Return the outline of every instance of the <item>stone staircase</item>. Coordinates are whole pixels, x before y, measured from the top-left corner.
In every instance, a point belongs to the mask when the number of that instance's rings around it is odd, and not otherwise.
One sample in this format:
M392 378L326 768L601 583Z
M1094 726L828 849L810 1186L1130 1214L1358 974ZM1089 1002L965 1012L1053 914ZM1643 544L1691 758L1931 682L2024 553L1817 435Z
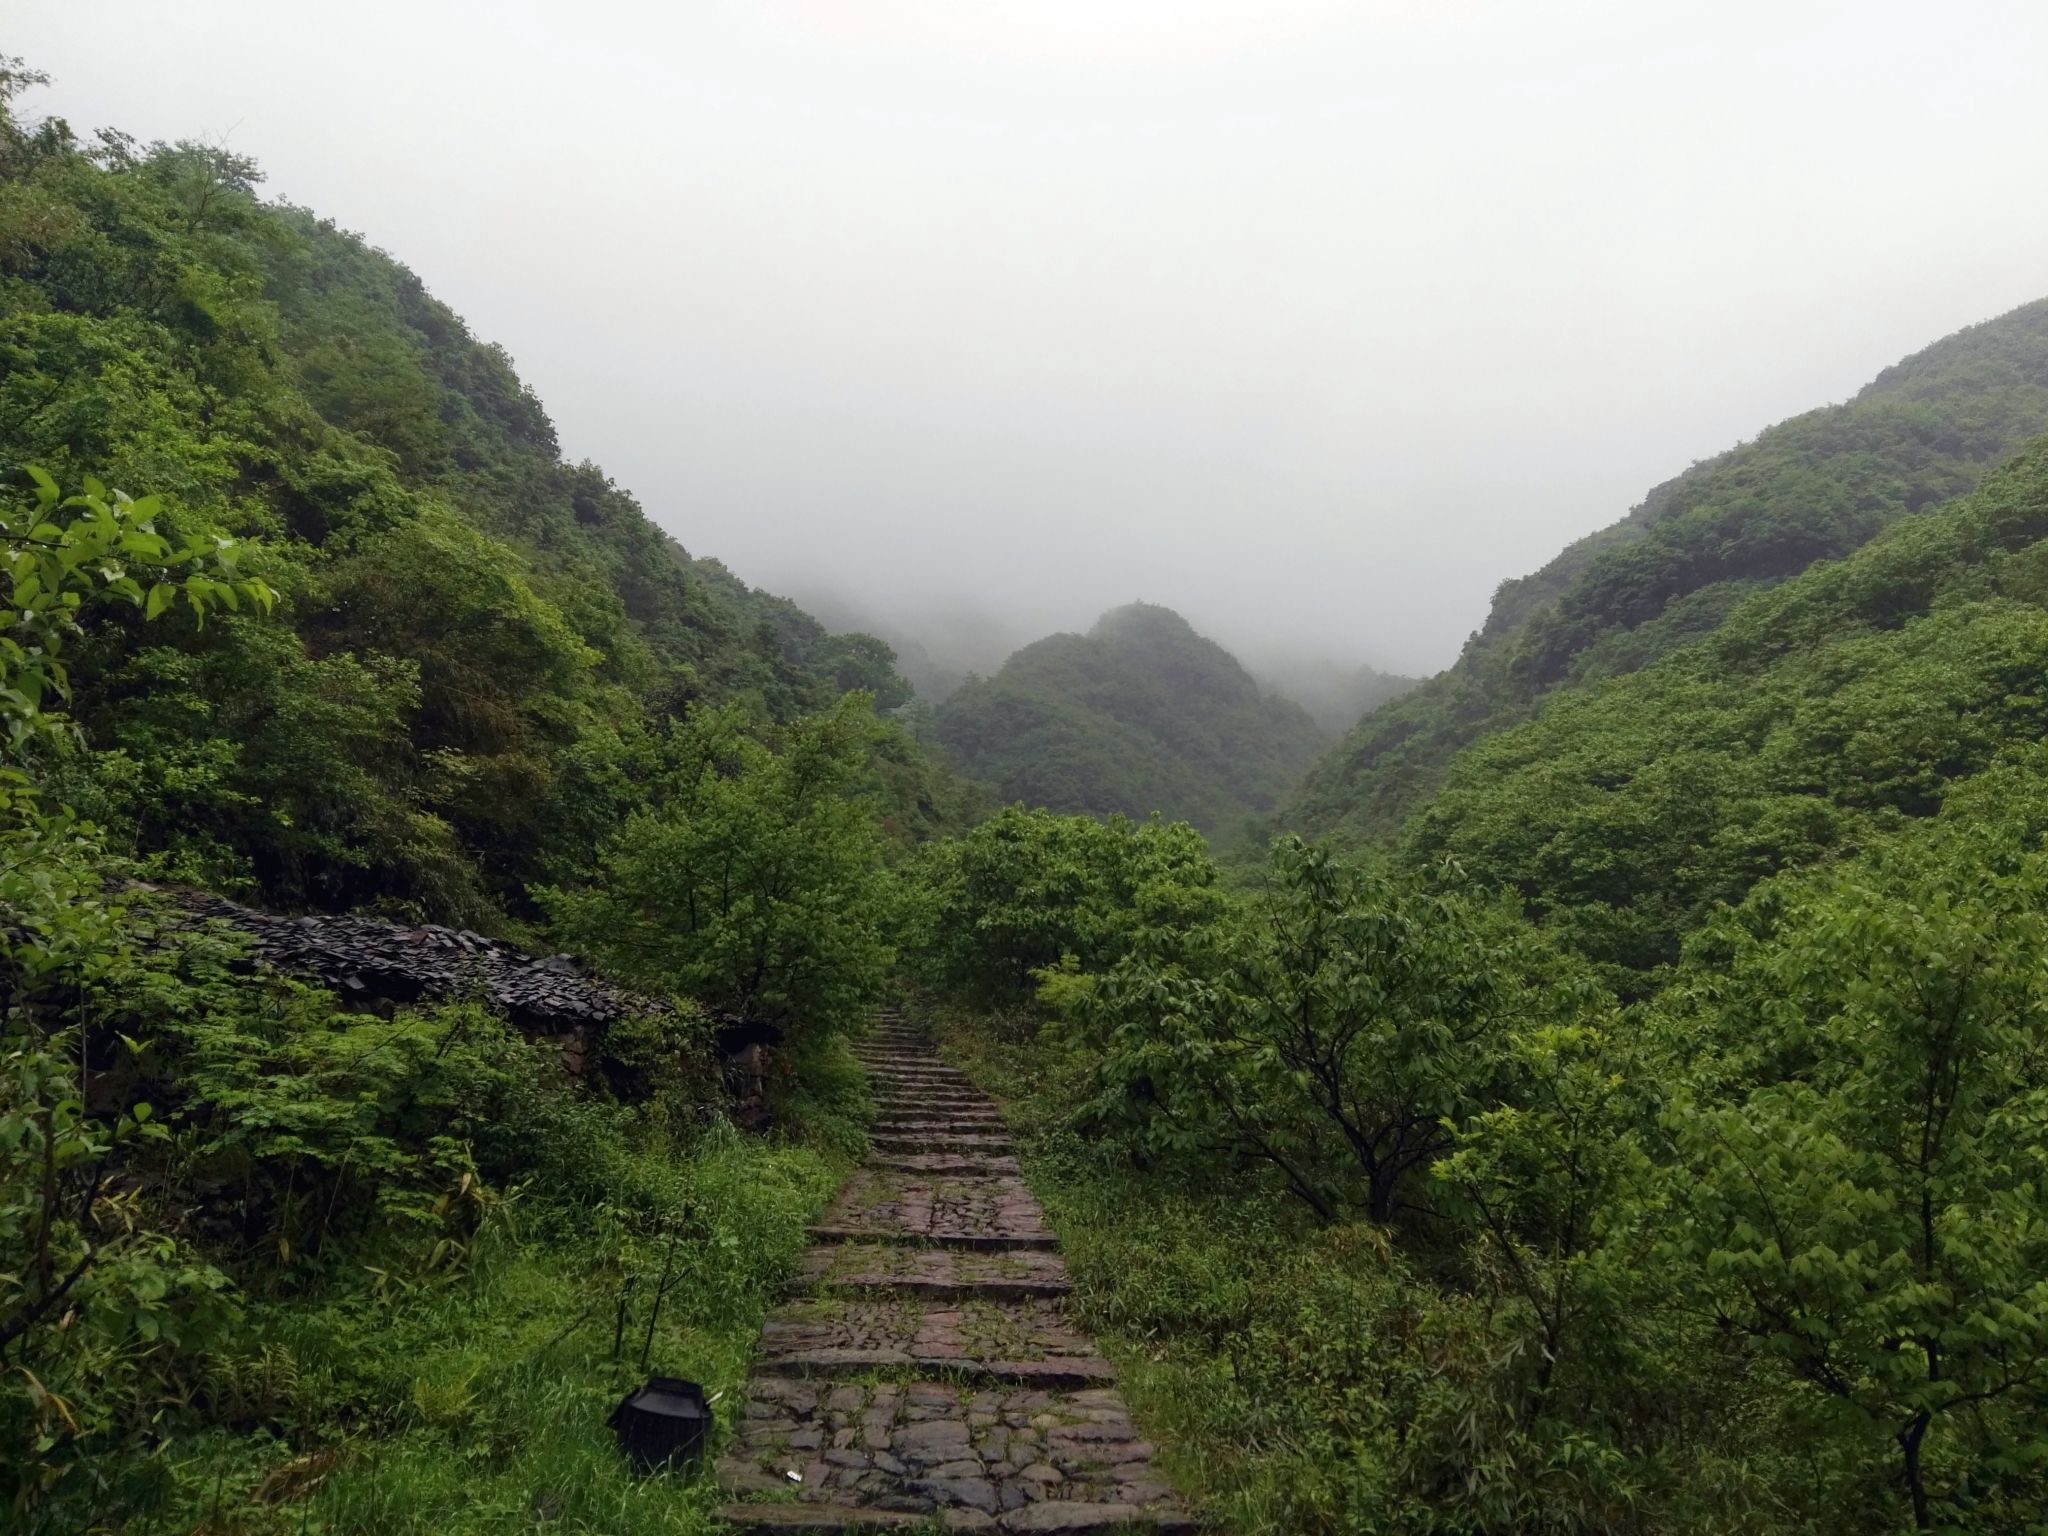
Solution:
M1066 1273L994 1105L890 1014L859 1048L879 1106L870 1159L849 1181L817 1227L791 1297L765 1321L738 1439L718 1465L721 1481L733 1498L721 1518L766 1536L908 1526L997 1533L1187 1533L1194 1528L1135 1428L1092 1339L1065 1320Z

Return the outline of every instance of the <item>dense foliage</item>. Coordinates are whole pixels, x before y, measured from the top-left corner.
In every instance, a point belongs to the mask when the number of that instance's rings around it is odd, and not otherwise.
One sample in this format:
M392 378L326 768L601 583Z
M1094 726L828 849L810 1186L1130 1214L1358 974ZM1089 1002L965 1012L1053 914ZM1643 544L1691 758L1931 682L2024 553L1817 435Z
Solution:
M1063 966L1083 974L1111 966L1145 938L1187 929L1222 909L1217 870L1200 837L1186 824L1060 816L1016 807L1005 809L962 836L928 845L913 868L906 929L912 970L931 985L990 1001L1010 1001L1026 994Z
M1471 877L1516 890L1532 914L1609 968L1617 985L1641 990L1628 976L1675 962L1683 936L1766 874L1854 851L1888 829L1937 812L1952 784L1982 770L2004 746L2041 736L2048 692L2048 452L2039 448L1943 510L1900 523L1856 553L1746 602L1709 639L1649 669L1555 701L1535 720L1470 749L1407 833L1406 856L1419 867L1451 855Z
M1846 555L1892 524L1971 490L1982 475L2048 427L2048 300L1952 335L1886 370L1849 402L1798 416L1652 490L1627 518L1580 541L1530 577L1502 583L1489 618L1452 668L1370 714L1324 756L1283 808L1281 820L1301 833L1356 844L1388 840L1428 798L1461 748L1526 718L1545 697L1639 669L1715 630L1745 599L1822 561Z
M0 1516L9 1530L518 1530L539 1519L701 1531L714 1492L698 1480L635 1481L603 1431L606 1407L652 1368L728 1384L863 1119L858 1076L835 1036L882 983L890 955L883 864L959 813L959 792L902 727L873 713L906 697L883 645L840 635L680 551L593 467L561 464L546 417L509 368L393 262L299 210L258 202L249 163L213 149L97 140L0 114L0 576L0 1263ZM564 1052L463 999L367 1013L254 964L242 935L195 921L165 880L291 905L348 905L544 935L542 897L573 918L668 899L674 853L753 877L679 947L615 957L656 1004ZM803 1013L817 1026L771 1091L778 1137L743 1141L719 1117L722 1087L701 1005ZM0 60L0 107L35 78Z
M1184 1472L1235 1524L1261 1530L2032 1530L2048 1515L2048 980L2042 924L2048 765L2029 747L1938 818L1897 829L1847 870L1780 874L1702 931L1668 986L1646 1005L1620 1009L1573 957L1497 903L1331 862L1327 853L1283 843L1258 899L1048 992L1065 1018L1040 1035L969 1022L955 1043L1023 1099L1040 1137L1034 1166L1068 1232L1093 1320L1132 1349L1141 1404L1188 1443Z
M97 600L132 603L146 624L181 608L200 621L268 602L270 589L235 568L259 552L218 537L171 544L150 522L156 506L100 490L65 499L41 470L30 507L1 517L13 604L0 652L11 738L0 813L0 1290L0 1491L18 1530L124 1529L135 1519L191 1523L211 1473L215 1521L231 1474L237 1506L361 1499L363 1479L338 1475L367 1444L379 1525L435 1529L467 1494L393 1471L484 1434L495 1459L576 1465L590 1495L626 1476L604 1450L595 1406L659 1351L703 1377L736 1374L754 1324L828 1184L824 1158L744 1150L703 1120L719 1089L692 997L722 995L683 961L644 960L634 978L680 999L610 1027L581 1083L550 1046L524 1040L479 1004L454 1002L370 1015L248 963L246 937L197 923L175 899L119 879L133 869L70 811L44 812L45 769L76 759L75 732L46 706L70 686L59 656ZM846 793L876 725L858 693L776 755L739 734L734 709L682 730L741 759L737 842L816 845L829 824L871 879L882 832L868 797ZM874 987L888 956L871 916L860 913L824 967L842 1005ZM571 1370L560 1422L471 1390L492 1354L503 1387ZM846 1122L854 1083L824 1039L812 1043L803 1096ZM775 894L811 917L845 894L813 863L785 871ZM820 971L782 948L757 958L752 974L783 1001ZM680 1488L640 1502L656 1525L697 1525L702 1498ZM552 1288L549 1308L519 1297L494 1313L493 1286L509 1271ZM609 1355L590 1340L560 1353L608 1297L617 1312ZM807 775L838 794L826 815L775 790ZM620 1353L628 1317L645 1330L635 1367ZM605 900L625 900L625 872L603 871ZM526 1517L524 1486L502 1514Z
M660 723L700 703L738 702L759 723L790 721L863 688L886 710L908 699L886 647L865 636L831 636L800 611L683 552L594 466L562 463L548 418L500 350L480 342L401 265L306 211L257 200L258 170L244 158L196 145L142 147L111 132L83 145L61 121L26 127L0 120L0 440L11 474L36 463L69 486L86 473L156 493L170 536L261 536L277 609L143 627L122 613L100 614L70 658L91 758L66 766L63 793L164 874L285 904L362 905L486 926L535 917L527 888L587 876L595 846L637 806L660 763ZM919 768L886 776L896 829L917 837L948 815L946 786ZM919 756L900 731L893 756Z
M2048 446L2037 445L1956 498L1737 603L1704 639L1644 667L1570 691L1463 753L1387 858L1361 864L1282 838L1263 883L1167 922L1135 926L1114 954L1039 970L1038 1018L939 1004L957 1050L1015 1096L1037 1135L1032 1166L1068 1236L1090 1319L1124 1346L1140 1408L1186 1448L1179 1470L1233 1526L1270 1531L2038 1531L2048 1523L2048 758L2042 751ZM980 883L1028 882L1036 853L989 841Z
M1012 1103L1088 1315L1181 1479L1221 1527L1255 1532L2042 1531L2048 1514L2048 444L1984 471L2048 416L2048 305L1978 328L1655 492L1636 516L1504 593L1459 677L1386 705L1301 802L1375 856L1280 837L1263 870L1226 877L1188 816L1215 831L1271 804L1317 734L1171 613L1141 605L1028 649L940 713L946 747L1017 804L970 827L975 799L924 756L886 646L821 627L673 546L594 468L563 466L538 402L399 266L302 211L260 203L243 160L0 120L0 442L17 474L0 522L0 1445L10 1529L703 1531L716 1493L701 1477L629 1478L601 1430L608 1399L650 1369L736 1381L760 1317L864 1122L864 1091L841 1039L894 986ZM189 916L173 880L285 901L460 918L570 944L659 1003L591 1038L589 1071L468 1000L365 1011L252 963L242 937ZM713 1009L783 1026L774 1136L743 1139L721 1119Z
M970 681L949 696L937 712L938 737L961 771L992 789L999 798L1059 812L1186 820L1213 836L1238 833L1246 817L1270 810L1326 741L1321 730L1301 706L1266 694L1229 653L1199 635L1174 612L1153 605L1135 604L1107 613L1088 635L1053 635L1014 653L994 678Z
M789 727L777 753L746 733L740 711L699 712L664 744L675 764L658 784L653 806L633 816L603 848L600 880L589 890L552 894L549 903L558 932L613 973L652 991L679 989L734 1014L817 1034L853 1029L882 990L891 964L889 894L883 878L881 829L862 795L870 737L878 730L864 696L850 695L833 712Z

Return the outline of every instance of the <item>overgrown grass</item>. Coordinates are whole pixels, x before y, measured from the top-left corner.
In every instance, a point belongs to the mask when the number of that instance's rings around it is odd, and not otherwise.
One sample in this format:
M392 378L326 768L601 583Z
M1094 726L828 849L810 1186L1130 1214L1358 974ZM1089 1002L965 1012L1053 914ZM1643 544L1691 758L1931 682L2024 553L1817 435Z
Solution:
M1074 1290L1071 1304L1117 1367L1120 1388L1140 1425L1160 1446L1160 1465L1214 1527L1253 1535L1303 1529L1301 1498L1318 1479L1310 1447L1294 1442L1281 1424L1261 1423L1234 1366L1231 1344L1259 1309L1279 1262L1310 1238L1309 1225L1277 1191L1240 1184L1235 1195L1215 1188L1191 1189L1135 1168L1067 1131L1066 1120L1086 1092L1086 1068L1040 1040L1038 1019L1027 1010L979 1013L926 1001L912 1009L910 1019L935 1037L942 1054L1000 1100L1020 1142L1026 1178L1059 1233Z
M433 1286L371 1285L317 1305L283 1299L253 1306L241 1351L218 1365L213 1396L227 1422L173 1448L181 1494L156 1513L161 1531L410 1533L589 1532L684 1533L707 1529L718 1495L704 1463L647 1479L632 1474L605 1423L613 1404L649 1373L689 1377L718 1394L721 1425L733 1410L761 1319L804 1245L804 1227L842 1181L846 1159L809 1146L759 1143L720 1127L680 1160L653 1151L633 1154L641 1184L667 1195L670 1234L625 1220L613 1207L575 1204L535 1189L511 1204L465 1276ZM656 1319L652 1300L664 1267L670 1284Z
M912 1014L948 1058L1001 1100L1020 1138L1025 1174L1061 1238L1078 1318L1095 1332L1137 1420L1161 1448L1160 1462L1213 1529L1258 1536L1282 1533L1580 1531L1829 1531L1828 1470L1771 1432L1790 1384L1751 1365L1746 1379L1755 1413L1715 1416L1711 1403L1658 1405L1680 1425L1666 1460L1616 1466L1605 1482L1531 1437L1515 1417L1509 1382L1521 1345L1479 1290L1436 1283L1388 1233L1363 1222L1323 1225L1274 1182L1237 1167L1197 1173L1145 1167L1066 1128L1074 1107L1088 1099L1086 1066L1044 1039L1029 1014L977 1014L926 1003ZM1603 1449L1589 1434L1566 1446L1600 1458ZM1722 1368L1707 1358L1693 1364L1702 1383ZM1744 1389L1715 1380L1723 1403Z

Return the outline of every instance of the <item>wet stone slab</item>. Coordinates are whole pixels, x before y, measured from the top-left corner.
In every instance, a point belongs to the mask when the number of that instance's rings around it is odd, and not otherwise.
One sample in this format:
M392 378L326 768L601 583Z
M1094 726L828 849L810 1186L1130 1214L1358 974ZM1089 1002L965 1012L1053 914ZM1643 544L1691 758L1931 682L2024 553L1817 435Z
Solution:
M827 1227L912 1238L952 1234L990 1236L1051 1238L1037 1203L1017 1175L928 1175L866 1167L855 1174L820 1223Z
M787 1301L766 1320L737 1435L721 1451L718 1476L734 1498L720 1517L762 1536L931 1528L1005 1536L1111 1536L1138 1526L1157 1536L1182 1536L1194 1529L1113 1386L1113 1370L1062 1310L1068 1277L1040 1208L1023 1184L996 1108L907 1032L887 1027L862 1049L882 1115L870 1135L875 1152L822 1217Z
M910 1152L877 1154L869 1159L869 1166L879 1170L921 1173L928 1175L980 1176L1019 1173L1020 1166L1015 1155L942 1151L938 1152Z
M1063 1295L1069 1287L1064 1262L1055 1254L1033 1250L986 1252L859 1242L812 1247L806 1254L796 1284L804 1288L841 1287L900 1292L938 1298L977 1296L1000 1299Z
M797 1500L925 1514L963 1507L993 1515L1041 1502L1154 1506L1171 1502L1172 1490L1153 1465L1154 1447L1132 1427L1123 1400L1113 1388L1068 1392L986 1389L935 1382L843 1384L767 1376L750 1382L750 1401L740 1434L719 1464L720 1477L733 1492L794 1494Z
M982 1299L942 1300L886 1295L876 1298L835 1295L794 1300L775 1310L762 1326L761 1347L769 1362L783 1355L829 1350L888 1351L935 1364L969 1361L1035 1361L1057 1356L1095 1356L1093 1339L1067 1322L1057 1302L1043 1299L1005 1300Z

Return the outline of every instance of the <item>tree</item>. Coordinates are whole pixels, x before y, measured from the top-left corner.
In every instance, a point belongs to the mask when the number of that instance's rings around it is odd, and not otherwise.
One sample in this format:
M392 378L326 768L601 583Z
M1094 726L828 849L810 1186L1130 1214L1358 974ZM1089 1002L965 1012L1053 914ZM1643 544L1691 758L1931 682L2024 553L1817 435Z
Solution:
M1005 809L964 835L927 848L913 875L920 905L914 960L929 982L984 998L1016 997L1031 987L1036 975L1069 959L1087 971L1105 970L1130 951L1140 936L1199 926L1222 910L1217 869L1199 833L1185 823L1134 823L1117 814L1102 820L1017 807Z
M1697 1265L1709 1304L1815 1388L1829 1415L1852 1435L1888 1439L1918 1528L1991 1518L2012 1485L2040 1496L2048 1446L2048 1072L2048 859L2036 853L2010 873L1987 873L1966 843L1960 857L1896 892L1838 878L1788 900L1776 933L1739 958L1731 1027L1762 1030L1788 1065L1730 1104L1683 1098L1671 1113L1690 1192L1673 1248Z
M657 791L655 809L634 814L604 852L598 882L589 891L540 893L563 935L620 978L652 991L684 993L712 1007L798 1029L845 1027L879 993L894 957L884 932L887 903L876 814L861 797L875 725L868 695L852 693L824 715L783 731L779 752L749 733L739 708L698 713L676 729L671 745L673 766Z
M1201 1153L1269 1164L1325 1219L1355 1208L1383 1222L1409 1201L1412 1179L1452 1147L1451 1124L1484 1105L1501 1068L1508 1027L1541 997L1524 985L1534 967L1511 920L1461 896L1435 894L1337 861L1328 850L1285 837L1273 845L1270 890L1251 922L1216 929L1218 952L1202 965L1175 963L1141 952L1103 977L1081 1007L1082 1021L1102 1046L1101 1095L1093 1112L1155 1152Z
M113 1179L110 1160L118 1147L158 1133L146 1103L105 1124L88 1113L81 1072L86 1026L81 997L123 958L127 940L118 913L100 894L98 843L71 814L41 815L25 755L33 748L67 750L72 734L44 707L50 696L69 696L62 646L79 632L78 614L95 597L134 603L151 620L181 601L201 620L218 606L270 605L271 589L235 568L248 545L191 536L176 546L154 529L155 499L133 500L88 478L83 494L65 498L51 475L33 467L34 501L0 510L0 569L9 583L9 607L0 617L0 707L8 765L0 769L0 1129L0 1356L11 1380L3 1408L14 1504L25 1511L46 1500L68 1468L52 1451L107 1426L117 1385L152 1348L201 1343L226 1317L223 1275L189 1257L179 1242L136 1219L137 1192Z
M36 487L34 501L0 510L0 571L10 583L8 608L0 613L0 719L15 754L33 737L59 728L43 706L48 694L69 698L69 681L60 655L66 641L81 634L79 615L88 599L99 596L132 603L150 620L182 602L200 622L217 607L239 608L243 600L267 611L276 596L260 578L240 575L236 561L253 546L219 536L188 535L175 545L153 524L162 507L155 496L135 500L87 476L83 493L66 498L48 472L30 465L27 470Z

